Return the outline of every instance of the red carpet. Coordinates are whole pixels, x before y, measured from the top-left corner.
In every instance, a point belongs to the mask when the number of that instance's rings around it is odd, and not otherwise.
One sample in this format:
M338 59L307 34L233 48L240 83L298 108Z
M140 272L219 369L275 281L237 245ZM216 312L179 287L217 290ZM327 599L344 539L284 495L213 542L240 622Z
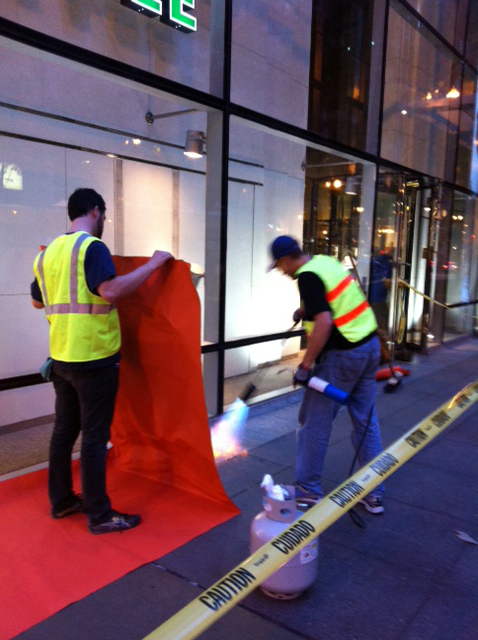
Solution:
M176 262L167 265L119 307L123 339L120 386L112 434L114 446L108 469L108 490L114 507L129 513L141 513L144 523L130 532L94 536L87 531L85 515L79 514L58 521L51 519L46 491L46 470L1 483L2 525L0 529L1 570L0 581L0 640L9 639L75 601L80 599L147 562L158 558L237 514L238 510L225 495L217 473L212 453L201 375L199 337L199 302L190 278L188 264ZM126 273L145 261L140 258L115 258L118 274ZM75 490L80 492L79 467L75 464Z

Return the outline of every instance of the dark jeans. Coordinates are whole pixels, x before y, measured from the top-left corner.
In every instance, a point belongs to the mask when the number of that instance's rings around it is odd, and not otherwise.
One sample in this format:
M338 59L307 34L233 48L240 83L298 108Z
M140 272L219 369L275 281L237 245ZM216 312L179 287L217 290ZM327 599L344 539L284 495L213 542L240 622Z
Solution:
M60 369L54 362L51 377L56 395L55 411L56 415L50 446L48 491L53 511L60 511L73 504L74 496L72 485L71 456L74 444L82 431L81 458L81 471L83 502L83 508L91 523L101 522L111 516L111 504L106 491L106 454L118 385L119 369L117 364L95 369L76 371Z

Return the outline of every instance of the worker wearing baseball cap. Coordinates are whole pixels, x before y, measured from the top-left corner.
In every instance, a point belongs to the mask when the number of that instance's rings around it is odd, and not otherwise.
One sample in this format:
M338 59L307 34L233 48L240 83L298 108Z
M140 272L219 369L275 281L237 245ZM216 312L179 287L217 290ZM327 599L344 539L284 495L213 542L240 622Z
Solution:
M301 318L308 334L307 347L301 363L294 374L294 383L306 386L310 376L317 376L351 395L348 410L353 424L352 441L360 466L364 465L382 452L382 446L379 426L375 405L375 375L380 359L380 345L376 332L377 326L374 314L356 281L335 258L325 255L310 257L303 253L297 240L287 234L276 238L269 248L273 260L268 269L278 268L284 275L297 279L302 306L294 312L294 320ZM299 413L296 464L296 498L316 503L323 494L321 483L322 472L333 422L339 408L338 403L307 387ZM361 501L369 513L378 514L384 511L382 496L384 486L380 485Z

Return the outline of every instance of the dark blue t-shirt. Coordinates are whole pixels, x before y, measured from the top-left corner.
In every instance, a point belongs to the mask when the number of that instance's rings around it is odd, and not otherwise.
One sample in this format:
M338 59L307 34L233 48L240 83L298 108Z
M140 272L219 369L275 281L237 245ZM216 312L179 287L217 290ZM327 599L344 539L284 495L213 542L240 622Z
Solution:
M85 277L88 288L93 294L98 295L97 287L103 282L115 277L116 273L110 252L104 243L100 241L94 241L88 246L85 256ZM67 362L55 361L60 368L73 370L96 368L100 366L106 366L117 363L120 360L119 353L104 359L85 362ZM35 278L31 285L31 295L33 299L39 302L44 303L38 282Z

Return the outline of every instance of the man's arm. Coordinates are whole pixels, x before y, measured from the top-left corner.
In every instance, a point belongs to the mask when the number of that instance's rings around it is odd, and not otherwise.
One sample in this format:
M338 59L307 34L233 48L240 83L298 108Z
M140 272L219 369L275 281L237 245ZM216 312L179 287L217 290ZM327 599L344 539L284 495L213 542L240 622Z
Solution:
M299 275L298 284L301 298L304 308L304 317L308 320L313 320L314 324L312 331L308 337L306 351L301 366L303 369L308 370L313 367L314 363L330 337L334 327L331 309L326 299L325 285L321 279L315 274L307 272Z
M36 279L31 283L31 298L32 306L37 309L43 309L44 307L40 288Z
M304 369L309 370L314 364L318 356L327 342L333 330L333 321L332 314L328 311L324 311L314 316L314 327L311 333L308 337L306 350L301 365Z
M148 262L129 273L121 276L116 276L99 284L97 287L98 294L107 302L114 303L118 300L129 295L135 291L140 285L144 283L151 274L165 264L169 259L174 259L170 253L162 251L155 251L153 255Z

